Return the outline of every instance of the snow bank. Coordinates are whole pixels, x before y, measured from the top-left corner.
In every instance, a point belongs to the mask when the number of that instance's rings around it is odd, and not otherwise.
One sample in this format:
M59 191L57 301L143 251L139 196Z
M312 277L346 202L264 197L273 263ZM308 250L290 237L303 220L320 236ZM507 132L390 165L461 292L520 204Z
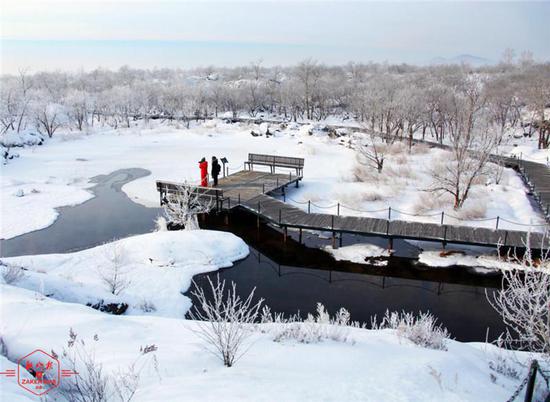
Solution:
M462 266L480 268L477 272L481 273L496 272L502 269L522 269L521 265L511 262L504 261L495 255L469 255L464 252L458 252L449 254L443 253L440 251L424 251L419 254L419 263L433 267L441 267Z
M42 145L44 141L44 137L40 134L31 132L24 132L18 133L14 131L9 131L0 136L0 144L6 147L20 147L27 146Z
M124 239L74 253L24 256L1 259L3 263L23 267L27 270L25 278L17 282L17 286L32 290L56 299L81 304L112 303L128 303L127 314L151 314L170 317L183 317L191 305L189 299L182 294L190 287L192 276L231 266L233 262L247 256L249 251L248 246L239 238L230 233L213 231L198 230L196 231L178 231L156 232ZM115 290L116 295L111 293L113 278L117 272L120 291Z
M0 400L8 402L21 402L40 401L40 398L34 395L20 387L17 382L17 377L7 377L4 375L0 375ZM4 356L0 355L0 371L4 372L7 370L14 370L17 374L17 364L9 360ZM29 379L33 379L30 373L23 370L21 372L21 378ZM19 358L24 356L20 355ZM15 361L17 361L16 357Z
M369 258L384 257L389 257L390 254L388 250L371 244L353 244L355 245L345 246L334 249L330 246L325 246L324 250L329 253L338 261L347 261L364 264Z
M101 364L104 373L111 375L135 362L141 347L154 344L158 349L155 353L158 364L158 372L146 365L134 400L143 402L164 400L285 401L365 401L471 401L500 402L510 397L520 382L490 369L489 364L499 350L489 345L470 344L448 341L448 351L425 349L397 336L393 330L372 331L350 327L349 335L355 343L327 341L313 344L303 344L290 341L274 342L270 331L263 331L259 324L251 335L252 347L234 367L227 368L211 354L206 353L194 329L194 321L150 316L114 316L101 313L81 305L61 302L48 298L38 298L34 292L0 284L3 319L3 337L10 351L9 358L14 361L38 347L61 355L70 328L93 349L97 364ZM1 369L14 366L5 360L0 360ZM517 353L518 360L525 361L526 354ZM523 379L526 369L518 368Z

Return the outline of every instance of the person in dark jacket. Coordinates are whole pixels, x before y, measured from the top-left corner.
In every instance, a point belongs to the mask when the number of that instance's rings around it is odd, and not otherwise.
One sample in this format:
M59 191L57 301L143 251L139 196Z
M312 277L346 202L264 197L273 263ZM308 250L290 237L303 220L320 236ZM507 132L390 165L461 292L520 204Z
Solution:
M221 167L219 163L217 158L214 156L212 158L211 172L213 180L213 184L215 188L218 184L218 177L221 170Z

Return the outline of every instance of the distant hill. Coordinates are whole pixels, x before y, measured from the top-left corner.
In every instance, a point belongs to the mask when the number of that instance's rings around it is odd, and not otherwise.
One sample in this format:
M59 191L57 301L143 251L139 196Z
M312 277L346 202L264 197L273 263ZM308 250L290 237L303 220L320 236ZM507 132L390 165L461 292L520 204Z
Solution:
M472 55L466 54L462 54L464 55L459 55L451 58L447 58L439 57L433 59L428 63L431 65L454 64L468 64L472 66L480 66L493 64L494 62L488 59Z

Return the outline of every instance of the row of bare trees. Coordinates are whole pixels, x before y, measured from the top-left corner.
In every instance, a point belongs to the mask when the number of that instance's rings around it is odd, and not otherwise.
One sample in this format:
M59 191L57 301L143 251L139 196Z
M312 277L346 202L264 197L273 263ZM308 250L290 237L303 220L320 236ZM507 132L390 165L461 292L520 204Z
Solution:
M525 62L520 64L504 63L492 67L474 68L464 65L418 67L409 65L353 64L330 67L306 60L293 67L263 67L260 61L240 68L205 68L187 71L166 69L142 70L123 67L116 71L97 69L86 73L44 72L32 74L22 69L17 75L2 75L0 94L0 133L35 128L51 137L60 126L81 130L93 125L130 126L132 120L156 118L185 120L217 116L228 111L235 117L243 112L253 118L261 114L273 114L288 119L322 120L332 115L355 119L388 136L410 136L418 132L443 142L456 131L457 113L479 114L503 133L509 127L523 124L531 133L538 132L539 146L544 149L550 145L550 130L545 122L544 110L550 103L550 65Z

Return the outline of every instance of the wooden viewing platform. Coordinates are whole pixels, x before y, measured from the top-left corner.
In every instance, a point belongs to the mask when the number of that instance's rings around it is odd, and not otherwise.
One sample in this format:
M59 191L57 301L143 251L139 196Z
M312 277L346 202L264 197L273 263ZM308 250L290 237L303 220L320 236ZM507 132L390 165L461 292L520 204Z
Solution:
M303 177L299 174L275 172L275 165L269 172L250 170L243 170L220 179L218 188L202 188L207 197L216 197L216 209L228 211L234 208L244 208L258 217L258 226L261 219L282 229L286 241L288 228L299 230L300 242L303 230L332 232L334 247L338 234L346 233L384 237L389 240L389 247L393 246L393 239L440 242L444 245L452 243L469 245L515 247L523 248L527 244L534 249L540 249L544 241L544 247L548 247L549 242L542 233L512 230L482 228L467 226L409 221L366 217L334 215L309 212L269 196L278 190L284 194L289 185L298 186ZM177 183L157 181L157 188L162 199ZM303 160L298 172L302 172ZM541 195L550 195L544 191Z

